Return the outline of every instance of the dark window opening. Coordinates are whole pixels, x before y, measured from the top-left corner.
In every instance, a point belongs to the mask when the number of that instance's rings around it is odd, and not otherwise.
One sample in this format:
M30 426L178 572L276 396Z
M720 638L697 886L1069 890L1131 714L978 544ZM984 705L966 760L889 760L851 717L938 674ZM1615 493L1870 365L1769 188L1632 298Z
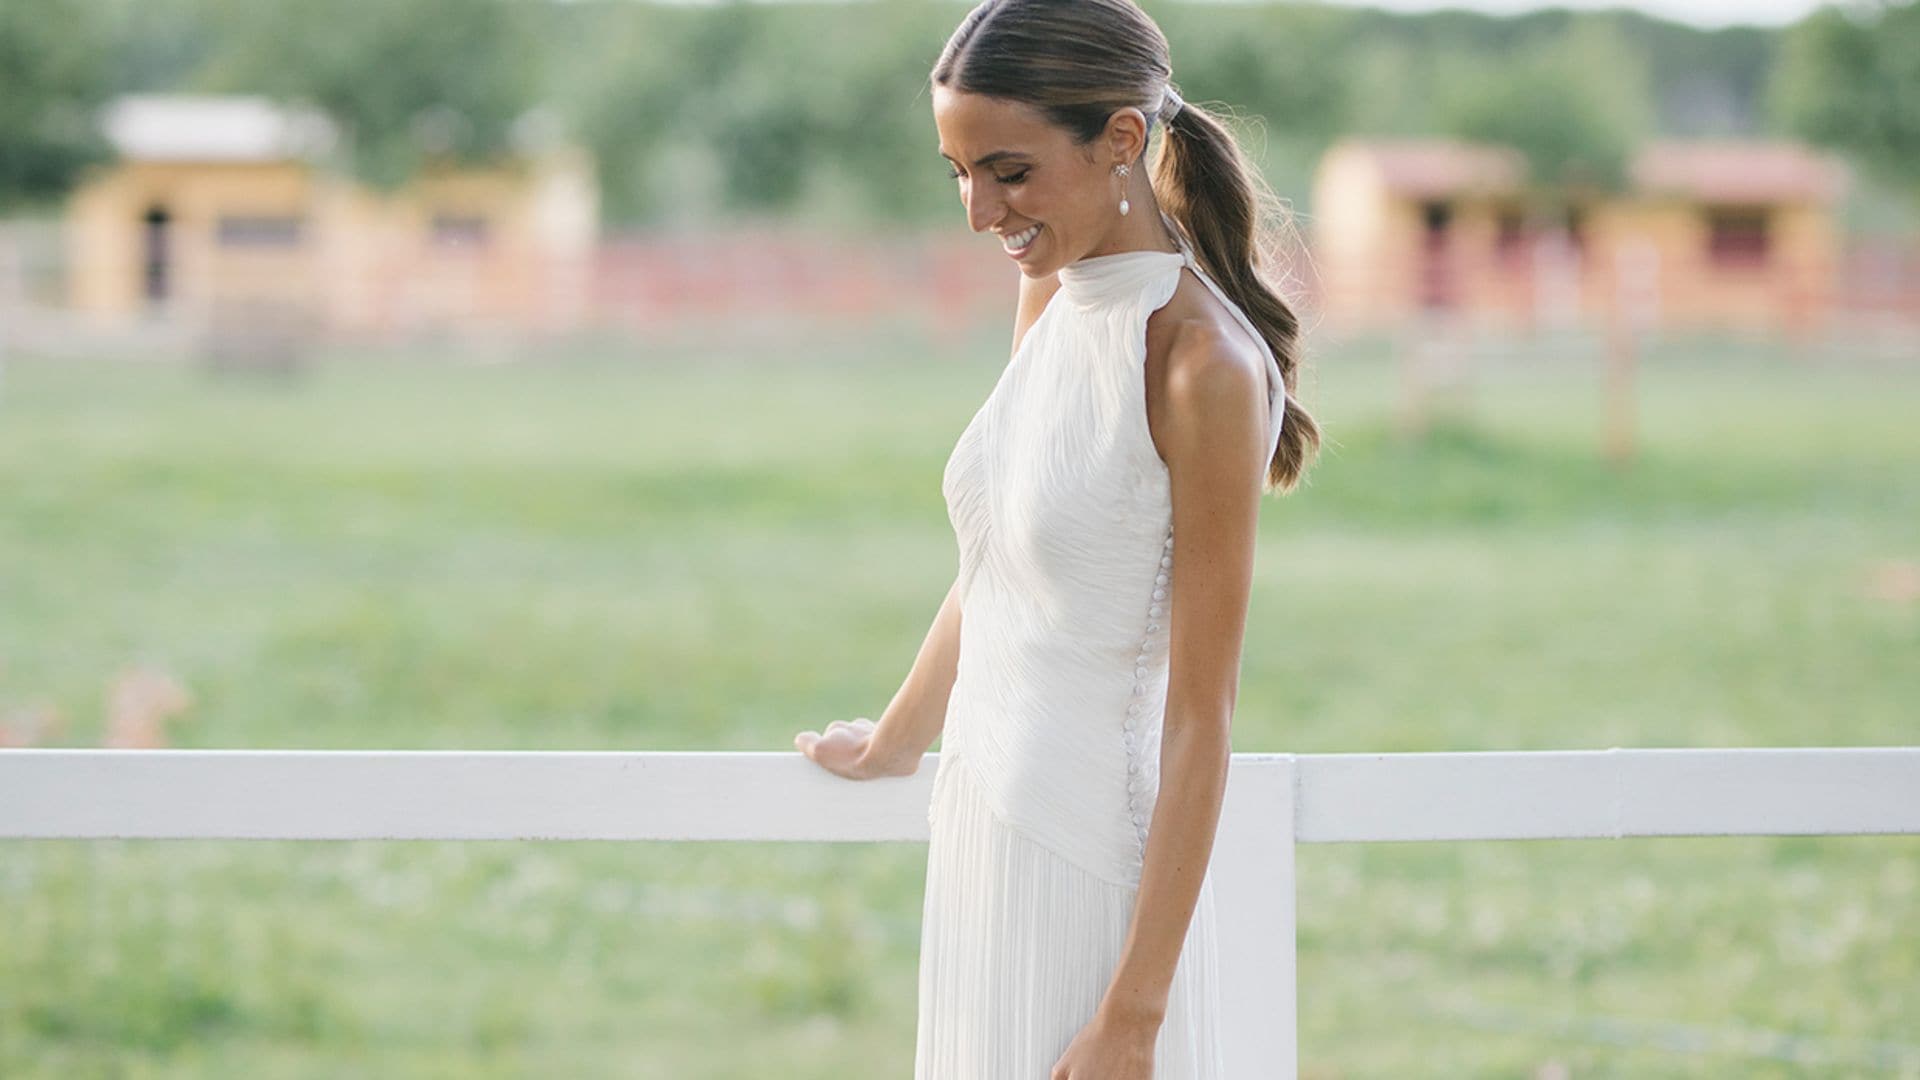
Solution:
M1720 207L1707 209L1707 244L1709 261L1726 266L1761 266L1766 262L1769 248L1769 220L1764 209Z
M1524 254L1526 237L1526 226L1524 214L1515 208L1498 211L1496 222L1496 232L1494 244L1496 258L1504 262L1518 259Z
M163 206L153 206L143 215L142 246L142 266L143 296L147 302L155 304L164 303L168 298L170 290L170 237L171 215Z
M436 246L462 248L484 247L488 238L488 221L484 216L472 214L442 213L434 214L430 228L430 240Z
M1449 231L1453 216L1451 207L1442 200L1422 204L1423 232L1419 279L1419 298L1421 306L1429 309L1452 307L1455 301L1454 267L1449 252Z
M299 218L287 216L223 215L218 222L216 232L217 243L227 247L281 247L297 245L301 241L302 224Z
M1583 207L1573 206L1566 209L1564 220L1567 236L1571 246L1577 250L1584 249L1586 244L1587 214Z

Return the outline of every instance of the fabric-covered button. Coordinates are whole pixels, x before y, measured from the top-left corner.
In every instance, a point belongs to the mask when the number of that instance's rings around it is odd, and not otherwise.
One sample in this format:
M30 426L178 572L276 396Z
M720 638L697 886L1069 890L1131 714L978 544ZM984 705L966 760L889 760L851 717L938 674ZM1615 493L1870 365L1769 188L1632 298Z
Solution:
M1163 588L1156 588L1152 594L1153 599L1158 600L1164 600L1167 591Z

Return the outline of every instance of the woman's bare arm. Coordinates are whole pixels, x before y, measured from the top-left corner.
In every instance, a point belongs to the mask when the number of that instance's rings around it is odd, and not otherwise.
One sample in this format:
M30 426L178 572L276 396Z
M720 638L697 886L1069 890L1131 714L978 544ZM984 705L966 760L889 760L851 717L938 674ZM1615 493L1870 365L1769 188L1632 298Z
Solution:
M944 727L946 710L957 675L961 612L960 588L957 578L942 604L906 678L883 713L879 725L865 717L833 721L822 731L801 731L794 738L795 747L825 769L844 777L861 780L915 774L925 752Z
M1029 278L1023 273L1021 277L1012 352L1017 353L1027 332L1038 318L1060 286L1056 272L1041 278Z
M1263 358L1210 327L1176 336L1165 362L1163 383L1149 373L1149 395L1164 400L1153 438L1169 469L1173 518L1175 590L1171 602L1168 687L1159 760L1162 781L1150 821L1133 919L1097 1016L1110 1028L1151 1034L1164 1019L1176 966L1213 850L1230 764L1230 729L1236 702L1254 562L1262 480L1271 454Z
M959 581L955 581L931 625L907 677L883 713L862 757L880 775L911 775L941 730L956 677L960 642L961 608Z

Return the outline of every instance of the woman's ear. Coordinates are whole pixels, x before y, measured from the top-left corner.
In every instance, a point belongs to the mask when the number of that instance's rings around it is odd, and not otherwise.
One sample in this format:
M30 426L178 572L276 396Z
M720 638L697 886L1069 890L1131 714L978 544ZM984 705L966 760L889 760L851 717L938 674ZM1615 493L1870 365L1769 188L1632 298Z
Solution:
M1109 118L1104 135L1113 163L1130 163L1137 160L1147 146L1147 122L1143 112L1130 106L1118 110Z

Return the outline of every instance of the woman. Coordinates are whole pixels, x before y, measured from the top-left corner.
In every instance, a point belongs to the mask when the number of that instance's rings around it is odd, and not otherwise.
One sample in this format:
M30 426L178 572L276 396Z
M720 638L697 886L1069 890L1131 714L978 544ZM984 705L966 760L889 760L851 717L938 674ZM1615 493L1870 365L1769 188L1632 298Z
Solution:
M820 765L848 778L911 775L935 737L945 733L935 778L920 961L915 1080L1195 1080L1222 1077L1212 883L1207 869L1224 789L1261 490L1292 491L1320 438L1312 419L1289 399L1297 378L1297 319L1256 272L1263 190L1226 127L1175 93L1164 34L1131 0L985 0L956 29L931 73L934 121L973 230L994 232L1022 272L1012 361L953 449L942 483L960 552L958 573L908 676L877 725L863 718L797 734L796 746ZM1144 158L1153 129L1165 131L1149 182Z

